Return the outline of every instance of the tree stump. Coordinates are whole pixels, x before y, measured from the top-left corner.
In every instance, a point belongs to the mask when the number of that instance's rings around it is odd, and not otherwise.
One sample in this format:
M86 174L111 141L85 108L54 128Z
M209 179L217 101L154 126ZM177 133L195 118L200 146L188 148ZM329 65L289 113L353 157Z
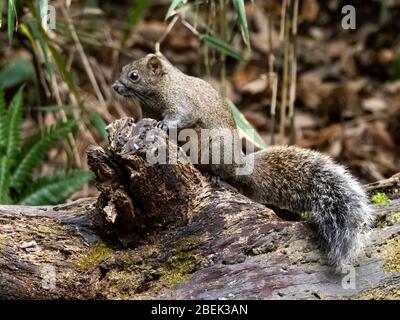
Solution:
M63 205L35 207L17 206L0 206L0 299L278 299L329 299L400 298L400 203L397 178L366 187L369 192L385 192L393 198L390 203L374 205L376 221L368 242L353 268L348 268L343 274L337 273L329 266L311 225L305 221L286 221L278 217L272 210L245 197L223 182L218 186L211 185L157 125L154 120L145 119L135 124L130 117L113 122L109 127L110 147L106 151L97 146L88 147L88 163L96 175L96 184L101 193L98 198L83 199ZM156 148L175 151L167 154L171 164L155 164L148 161L148 157Z

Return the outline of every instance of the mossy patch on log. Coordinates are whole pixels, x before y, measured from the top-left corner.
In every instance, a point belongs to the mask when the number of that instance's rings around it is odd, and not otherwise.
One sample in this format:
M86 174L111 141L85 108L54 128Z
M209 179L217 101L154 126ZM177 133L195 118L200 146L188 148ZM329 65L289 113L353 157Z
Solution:
M397 239L389 239L384 247L384 267L386 271L391 272L400 272L400 241Z
M368 290L364 292L360 295L356 297L355 297L351 299L366 300L399 300L400 298L400 288L394 285L389 286L376 288L371 290Z
M188 239L182 241L178 244L174 248L175 253L168 258L163 264L161 270L161 274L162 278L165 282L168 287L173 287L187 281L189 277L189 275L201 267L204 263L205 259L199 251L194 248L198 240L199 239L193 239L193 237L189 237Z
M100 242L94 246L90 247L87 252L83 253L79 255L76 261L77 267L82 270L89 270L95 268L102 262L108 258L112 253L112 250L106 246L103 242Z
M390 204L391 202L391 201L388 196L384 193L375 193L371 198L371 202L374 204L382 204L382 205L386 204Z
M0 250L3 247L5 247L9 245L10 243L10 241L5 237L1 235L0 236Z

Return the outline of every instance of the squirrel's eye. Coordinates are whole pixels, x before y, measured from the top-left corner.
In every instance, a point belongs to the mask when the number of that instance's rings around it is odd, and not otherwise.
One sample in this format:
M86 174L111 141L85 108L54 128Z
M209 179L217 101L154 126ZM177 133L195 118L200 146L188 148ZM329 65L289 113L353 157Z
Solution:
M128 76L133 82L137 82L140 78L140 76L138 72L139 71L133 70L135 71L131 71L128 75Z

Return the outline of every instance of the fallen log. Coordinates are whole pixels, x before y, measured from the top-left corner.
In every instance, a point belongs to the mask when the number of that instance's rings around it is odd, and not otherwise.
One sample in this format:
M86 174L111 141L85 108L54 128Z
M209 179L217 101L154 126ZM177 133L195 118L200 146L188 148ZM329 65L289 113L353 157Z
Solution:
M368 242L354 266L337 273L329 266L311 225L304 221L286 221L278 217L272 210L237 193L235 189L222 182L219 186L211 185L190 163L179 149L168 154L177 164L165 165L151 164L146 156L155 148L168 148L174 145L157 126L153 120L145 119L135 125L130 118L115 121L109 128L110 148L106 151L94 145L88 149L88 162L96 176L96 184L101 193L99 198L83 199L63 205L37 207L15 206L0 206L0 299L238 299L327 299L400 298L400 200L394 196L391 202L374 205L376 221ZM397 179L376 185L379 192L396 189ZM368 191L373 194L375 186L368 186Z

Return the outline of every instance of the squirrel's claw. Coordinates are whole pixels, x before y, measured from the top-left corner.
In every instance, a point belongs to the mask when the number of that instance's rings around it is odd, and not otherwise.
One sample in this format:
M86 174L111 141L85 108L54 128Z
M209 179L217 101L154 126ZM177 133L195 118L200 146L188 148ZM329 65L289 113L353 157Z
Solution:
M168 127L165 121L159 121L157 125L155 126L158 128L166 132L168 131Z
M212 185L217 187L220 186L221 180L219 176L217 175L211 174L213 173L206 172L204 175L207 181Z

